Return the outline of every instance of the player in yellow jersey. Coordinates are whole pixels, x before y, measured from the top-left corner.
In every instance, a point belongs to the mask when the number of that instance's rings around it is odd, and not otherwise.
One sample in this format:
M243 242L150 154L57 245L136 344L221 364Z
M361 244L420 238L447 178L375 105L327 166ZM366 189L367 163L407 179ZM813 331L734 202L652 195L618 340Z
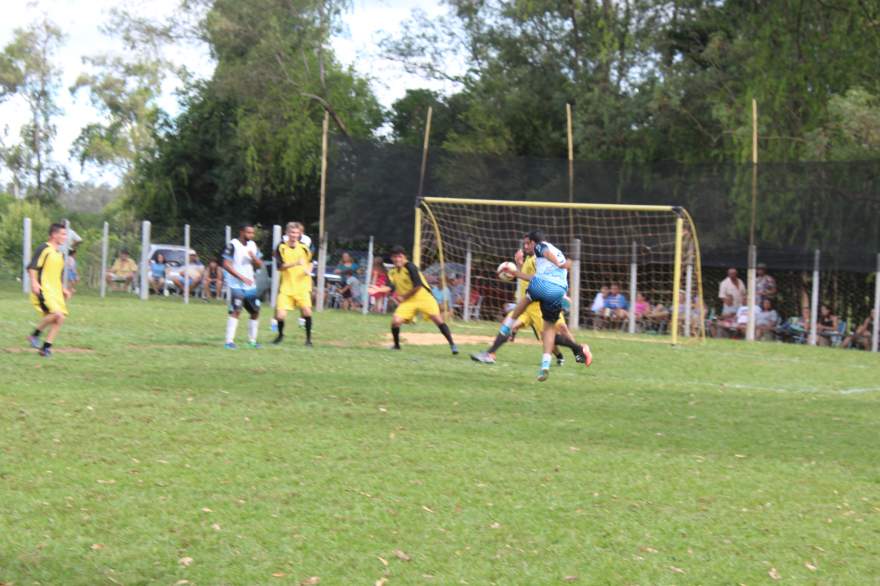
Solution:
M288 222L286 228L287 242L280 242L275 252L276 263L280 276L280 283L277 297L275 318L277 322L278 334L272 344L280 344L283 339L285 320L287 312L298 308L305 322L306 346L312 346L311 336L312 324L312 309L311 294L312 290L311 265L312 257L310 249L302 242L303 226L298 222Z
M544 323L539 301L533 301L525 309L516 321L511 329L513 333L509 336L498 334L495 340L488 350L470 356L475 361L487 364L495 363L495 354L500 347L508 341L512 341L515 333L523 327L530 327L538 339L541 340L539 332L543 331ZM593 359L588 345L579 345L565 323L564 317L560 314L555 324L556 331L554 352L558 365L562 366L564 359L558 347L563 346L570 348L574 354L576 362L590 365ZM534 275L536 271L536 258L533 253L526 257L522 249L518 249L515 254L514 261L520 271L526 275ZM529 285L529 280L517 279L517 301L525 295ZM512 311L505 318L512 318Z
M64 267L64 256L60 249L67 240L67 231L64 225L56 223L50 226L48 241L37 248L31 261L27 268L29 273L31 289L30 300L34 307L43 317L28 339L31 346L38 349L41 356L51 357L51 348L58 333L68 314L66 303L71 294L69 290L63 287L62 274ZM40 345L40 334L48 328L45 341Z
M388 273L390 286L371 286L368 291L372 295L395 291L401 300L393 315L391 329L394 342L392 349L400 351L400 327L404 322L409 323L419 312L435 323L448 342L453 355L458 354L458 349L454 342L448 326L444 321L437 302L431 293L430 286L418 267L413 263L409 261L403 248L396 245L391 252L391 259L394 266Z

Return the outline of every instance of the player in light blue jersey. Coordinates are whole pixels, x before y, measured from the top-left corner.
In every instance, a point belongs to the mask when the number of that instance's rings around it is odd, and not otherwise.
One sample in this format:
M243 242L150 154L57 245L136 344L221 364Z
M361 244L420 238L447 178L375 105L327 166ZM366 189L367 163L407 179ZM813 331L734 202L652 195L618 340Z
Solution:
M259 250L253 239L255 234L254 227L249 224L241 224L239 231L239 237L230 241L223 251L222 256L227 286L230 292L229 316L227 322L225 345L226 349L236 349L234 339L241 310L245 309L249 314L250 318L248 326L248 345L252 348L259 348L257 337L259 321L260 302L257 293L255 269L263 266Z
M544 324L542 332L543 354L538 380L545 381L548 377L555 340L555 324L559 317L563 307L563 301L568 288L568 270L570 263L562 252L552 244L545 241L543 233L539 231L532 231L525 235L523 242L523 249L526 254L534 254L536 259L536 270L534 275L524 273L519 270L512 272L517 278L529 281L529 285L524 296L518 302L511 315L504 320L499 331L500 335L509 336L517 319L533 301L539 301ZM587 366L593 361L586 346L585 362Z

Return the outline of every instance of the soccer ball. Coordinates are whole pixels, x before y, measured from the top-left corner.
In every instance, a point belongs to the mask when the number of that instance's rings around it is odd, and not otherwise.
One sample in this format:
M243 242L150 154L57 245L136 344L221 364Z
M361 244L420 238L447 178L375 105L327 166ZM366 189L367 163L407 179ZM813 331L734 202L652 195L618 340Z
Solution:
M517 270L516 265L512 262L507 261L503 262L497 267L496 272L499 279L503 281L510 282L514 280L515 276L512 272Z

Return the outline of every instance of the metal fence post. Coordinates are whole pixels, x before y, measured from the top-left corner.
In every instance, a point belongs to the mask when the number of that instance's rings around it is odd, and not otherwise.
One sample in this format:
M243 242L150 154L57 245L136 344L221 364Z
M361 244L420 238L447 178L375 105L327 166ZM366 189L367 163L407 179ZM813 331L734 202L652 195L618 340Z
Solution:
M282 240L282 227L279 225L273 225L272 230L272 258L271 262L272 272L270 298L270 303L273 310L277 305L277 301L278 287L280 279L279 266L276 259L276 251ZM273 322L275 321L273 316Z
M184 304L189 304L190 284L189 274L190 264L189 258L190 254L190 224L184 224L184 241L185 255L183 273L183 279L184 289L183 293L184 297Z
M747 300L748 318L746 332L746 341L754 341L755 337L756 313L756 246L751 244L748 248L747 288Z
M327 234L325 233L320 236L317 282L318 291L317 292L316 306L317 311L324 311L325 291L325 276L327 249Z
M630 277L630 287L629 291L630 297L628 319L628 332L633 335L636 331L636 317L635 312L637 293L637 276L638 272L637 247L637 243L633 240L631 250Z
M877 264L875 276L874 314L872 325L872 352L878 352L878 342L880 342L880 252L877 255Z
M466 245L465 270L464 297L463 302L463 321L470 321L471 276L472 266L472 254L471 241L469 238Z
M572 243L573 247L573 261L571 269L571 293L570 298L571 300L569 318L569 327L576 330L579 326L580 302L580 280L581 246L581 239L575 238Z
M149 285L148 281L149 271L149 253L151 234L151 222L145 219L142 223L142 238L141 247L142 245L140 268L140 300L147 300L149 296Z
M22 261L22 289L25 294L30 293L31 287L30 280L30 276L28 272L28 266L31 262L32 250L32 222L29 217L25 217L23 221Z
M229 225L225 225L224 237L225 245L228 246L231 241L231 228ZM231 303L231 291L227 281L226 291L226 298L227 304ZM221 268L223 264L223 259L221 257ZM228 274L224 271L224 278ZM228 279L224 280L228 281Z
M103 298L106 296L106 284L107 261L109 246L109 223L104 221L103 225L101 253L101 266L99 278L100 280L100 297Z
M814 255L814 264L811 303L809 344L815 346L817 343L817 334L816 330L817 324L818 314L820 275L819 276L820 262L820 250L816 249Z
M371 283L373 258L374 254L374 237L370 236L368 247L367 264L365 272L365 282L363 286L362 301L363 301L362 314L367 315L369 308L369 294L368 290Z

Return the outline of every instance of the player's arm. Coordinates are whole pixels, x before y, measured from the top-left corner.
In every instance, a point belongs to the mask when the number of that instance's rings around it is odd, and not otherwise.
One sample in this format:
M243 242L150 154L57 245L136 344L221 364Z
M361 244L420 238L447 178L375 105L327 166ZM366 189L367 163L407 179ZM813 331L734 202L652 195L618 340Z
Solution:
M542 252L542 256L549 261L559 268L567 268L568 260L560 262L549 248L545 248Z
M251 251L248 251L248 254L251 260L252 265L253 265L257 268L262 268L264 265L263 261L259 257L258 255Z
M404 295L401 295L401 301L405 301L413 296L424 287L419 273L419 269L411 262L407 262L406 268L413 286L411 290Z

